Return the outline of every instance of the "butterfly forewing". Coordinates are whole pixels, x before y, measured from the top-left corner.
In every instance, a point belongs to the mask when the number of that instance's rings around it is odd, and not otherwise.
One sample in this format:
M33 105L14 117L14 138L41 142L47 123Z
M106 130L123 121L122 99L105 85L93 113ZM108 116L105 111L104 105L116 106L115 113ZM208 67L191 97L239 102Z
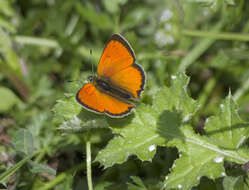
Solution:
M106 46L100 59L98 67L98 74L100 77L107 78L113 86L117 86L117 87L121 88L131 94L132 94L133 98L137 99L140 97L140 93L144 90L145 80L145 75L143 69L139 65L135 63L135 56L133 51L131 47L125 39L121 36L117 34L114 34L109 41Z

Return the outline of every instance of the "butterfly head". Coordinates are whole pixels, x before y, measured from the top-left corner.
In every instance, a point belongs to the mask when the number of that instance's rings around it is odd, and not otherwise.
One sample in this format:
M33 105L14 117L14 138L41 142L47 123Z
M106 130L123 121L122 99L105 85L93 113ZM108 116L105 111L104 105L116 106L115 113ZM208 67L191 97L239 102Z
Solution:
M89 76L88 78L89 82L93 83L91 82L93 82L95 77L93 76Z

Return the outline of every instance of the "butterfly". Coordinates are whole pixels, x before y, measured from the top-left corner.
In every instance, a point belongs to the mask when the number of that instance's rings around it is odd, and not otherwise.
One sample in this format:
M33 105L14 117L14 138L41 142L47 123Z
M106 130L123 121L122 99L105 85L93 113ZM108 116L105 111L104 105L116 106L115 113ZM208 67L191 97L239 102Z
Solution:
M104 49L98 64L97 69L97 76L89 76L89 83L84 84L81 89L77 92L76 96L76 100L86 109L93 112L104 114L110 117L115 118L120 118L130 114L132 110L136 107L132 102L132 100L138 100L145 86L145 73L140 65L135 63L135 55L131 47L124 37L119 34L113 34L107 43Z

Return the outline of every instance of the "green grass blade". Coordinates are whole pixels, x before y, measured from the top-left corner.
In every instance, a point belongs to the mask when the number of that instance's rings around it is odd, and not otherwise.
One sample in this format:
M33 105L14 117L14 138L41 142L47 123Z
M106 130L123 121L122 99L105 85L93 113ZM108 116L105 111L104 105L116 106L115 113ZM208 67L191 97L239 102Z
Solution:
M206 39L202 39L199 44L192 49L193 50L189 52L187 56L183 58L181 62L178 70L181 72L184 71L206 51L216 40L217 39L209 38L204 38ZM221 21L210 31L215 32L216 32L220 30L224 24L223 23L225 22ZM185 36L184 30L183 33Z
M24 36L15 36L14 40L18 43L22 44L26 45L24 44L31 45L42 46L54 48L59 48L60 46L57 41L49 39L41 38L32 37Z
M19 169L29 160L36 154L38 154L36 153L38 152L34 153L28 156L22 160L20 161L14 166L9 169L0 175L0 183L3 183L4 182Z

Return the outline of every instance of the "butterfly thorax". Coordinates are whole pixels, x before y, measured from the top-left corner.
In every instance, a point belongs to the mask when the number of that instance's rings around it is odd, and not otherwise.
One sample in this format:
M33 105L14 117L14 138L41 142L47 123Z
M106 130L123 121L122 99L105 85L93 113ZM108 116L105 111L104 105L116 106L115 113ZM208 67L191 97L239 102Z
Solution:
M113 96L118 98L127 99L131 99L132 97L129 93L122 89L115 87L115 85L111 84L111 82L107 79L105 79L101 77L94 76L90 76L89 78L90 82L92 82L96 88L97 88L102 92Z

